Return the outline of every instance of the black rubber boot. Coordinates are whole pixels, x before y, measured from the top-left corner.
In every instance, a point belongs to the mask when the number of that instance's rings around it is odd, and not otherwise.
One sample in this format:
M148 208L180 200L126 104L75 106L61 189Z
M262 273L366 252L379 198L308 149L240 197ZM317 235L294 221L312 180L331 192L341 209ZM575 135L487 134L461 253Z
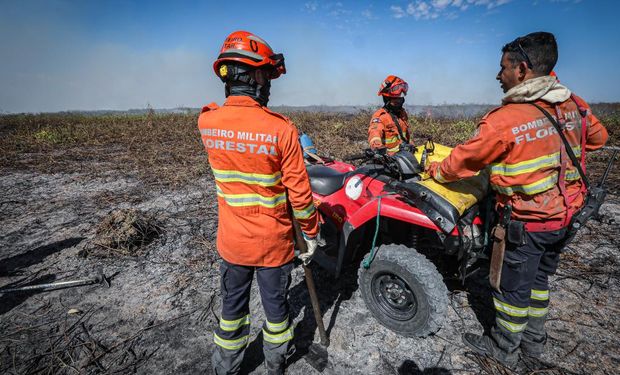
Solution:
M542 356L547 339L547 335L544 326L546 317L535 317L537 318L530 317L527 328L523 333L520 345L521 350L524 355L537 359L538 359Z
M212 355L212 369L214 374L219 375L236 375L240 373L241 365L243 358L245 347L238 350L226 350L216 345L215 349Z
M516 352L509 353L497 346L496 342L491 337L469 333L465 333L462 337L463 343L472 350L478 354L493 358L509 368L514 368L518 361L518 354Z
M263 350L265 358L264 366L266 375L284 375L288 359L295 353L296 349L292 342L288 341L278 345L263 341Z

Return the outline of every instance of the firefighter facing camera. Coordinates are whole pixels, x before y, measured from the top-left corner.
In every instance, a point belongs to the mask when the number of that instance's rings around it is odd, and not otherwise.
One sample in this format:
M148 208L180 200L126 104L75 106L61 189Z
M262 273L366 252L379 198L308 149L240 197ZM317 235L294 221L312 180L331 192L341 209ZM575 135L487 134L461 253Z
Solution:
M292 217L299 222L308 250L299 256L305 264L309 263L318 244L319 224L301 149L298 142L298 131L289 119L268 109L271 81L286 73L283 54L274 54L270 46L260 37L245 31L235 31L227 37L213 66L215 72L225 85L226 100L222 108L213 103L203 108L198 125L215 179L218 208L217 250L221 257L221 282L222 310L219 324L214 333L215 349L211 360L214 374L238 374L250 335L250 312L249 308L251 284L255 273L266 318L262 328L263 347L266 373L271 374L283 374L286 357L291 353L293 334L287 299L294 259Z
M386 148L388 153L391 155L399 151L402 145L413 143L409 134L408 117L407 113L403 106L405 101L405 97L409 88L407 82L396 76L390 74L381 84L377 95L383 98L384 106L375 112L371 119L368 131L368 141L371 149L377 149Z

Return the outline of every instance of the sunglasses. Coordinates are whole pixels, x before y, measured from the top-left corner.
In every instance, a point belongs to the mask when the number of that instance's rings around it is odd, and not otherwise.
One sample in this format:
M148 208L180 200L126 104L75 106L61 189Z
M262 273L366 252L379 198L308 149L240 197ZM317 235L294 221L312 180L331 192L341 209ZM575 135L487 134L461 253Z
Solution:
M529 69L533 69L533 65L529 57L521 45L520 42L517 42L518 49L520 54L521 54L525 61Z
M274 62L273 67L274 68L270 70L270 75L269 79L273 79L277 78L281 75L286 73L286 69L284 59L285 61L283 54L275 54L269 57Z

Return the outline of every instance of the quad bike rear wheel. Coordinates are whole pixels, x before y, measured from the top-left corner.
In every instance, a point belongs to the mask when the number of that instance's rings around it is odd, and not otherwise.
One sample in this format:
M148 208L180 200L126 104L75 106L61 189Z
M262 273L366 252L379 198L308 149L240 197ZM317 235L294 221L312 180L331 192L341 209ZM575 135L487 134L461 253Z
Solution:
M425 257L413 249L402 245L390 244L380 246L373 261L368 269L361 266L358 275L358 280L362 296L368 309L381 324L401 335L411 337L423 337L438 332L445 318L448 302L448 291L442 278L434 265Z

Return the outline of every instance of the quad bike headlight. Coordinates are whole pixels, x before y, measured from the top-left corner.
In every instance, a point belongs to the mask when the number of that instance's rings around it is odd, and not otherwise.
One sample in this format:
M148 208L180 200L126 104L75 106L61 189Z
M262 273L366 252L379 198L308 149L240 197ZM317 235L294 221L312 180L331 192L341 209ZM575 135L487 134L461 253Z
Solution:
M359 176L355 176L351 178L350 178L347 183L345 189L346 196L353 200L357 200L361 195L363 187L363 184Z

